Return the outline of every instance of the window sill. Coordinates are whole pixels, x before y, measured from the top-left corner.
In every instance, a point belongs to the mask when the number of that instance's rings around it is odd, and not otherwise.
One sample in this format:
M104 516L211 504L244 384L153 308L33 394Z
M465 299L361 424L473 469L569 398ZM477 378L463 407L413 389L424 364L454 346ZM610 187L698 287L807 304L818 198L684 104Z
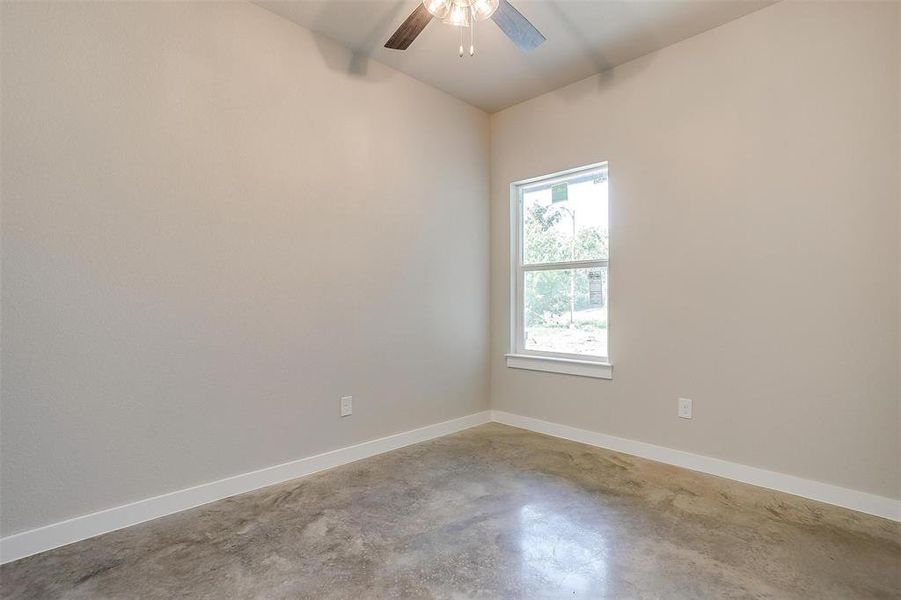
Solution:
M505 354L507 368L513 368L547 372L605 379L612 379L612 365L608 363L540 356L516 354Z

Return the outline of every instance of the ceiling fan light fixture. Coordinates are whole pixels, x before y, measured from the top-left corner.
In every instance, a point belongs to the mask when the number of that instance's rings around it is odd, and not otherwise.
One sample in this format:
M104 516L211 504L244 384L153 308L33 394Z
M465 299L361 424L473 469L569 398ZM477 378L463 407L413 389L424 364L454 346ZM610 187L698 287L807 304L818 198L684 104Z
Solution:
M476 20L481 21L490 18L498 8L499 4L499 0L474 0L471 5L472 17Z
M459 27L469 27L471 22L470 5L454 2L451 6L449 11L443 19L443 23Z
M453 0L423 0L423 4L430 14L439 19L444 19L448 14L453 3Z

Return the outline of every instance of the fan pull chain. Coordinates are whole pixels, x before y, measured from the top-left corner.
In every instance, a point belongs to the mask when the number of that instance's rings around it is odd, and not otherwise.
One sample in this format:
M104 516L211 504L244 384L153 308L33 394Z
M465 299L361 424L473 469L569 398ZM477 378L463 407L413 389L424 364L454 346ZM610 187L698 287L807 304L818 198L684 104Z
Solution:
M463 27L460 27L460 39L459 56L461 59L464 55L463 38Z
M474 38L475 18L472 12L472 10L470 7L470 34L471 32L470 39L470 46L469 53L471 57L474 56Z

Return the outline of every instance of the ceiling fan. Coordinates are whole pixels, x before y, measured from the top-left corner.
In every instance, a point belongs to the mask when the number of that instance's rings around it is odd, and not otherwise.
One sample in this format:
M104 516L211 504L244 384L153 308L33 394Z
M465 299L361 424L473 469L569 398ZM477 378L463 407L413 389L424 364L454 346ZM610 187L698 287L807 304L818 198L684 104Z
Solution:
M491 18L520 50L528 52L540 46L546 39L523 15L506 0L423 0L385 44L386 49L406 50L433 18L439 18L445 23L460 28L460 57L464 56L463 37L463 28L470 27L470 55L474 55L474 30L475 22Z

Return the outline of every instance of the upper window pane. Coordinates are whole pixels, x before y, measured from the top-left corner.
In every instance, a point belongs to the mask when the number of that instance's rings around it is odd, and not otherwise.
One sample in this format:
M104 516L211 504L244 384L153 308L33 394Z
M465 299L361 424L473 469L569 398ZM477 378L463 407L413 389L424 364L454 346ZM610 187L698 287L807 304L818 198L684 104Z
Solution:
M561 183L524 190L522 199L523 249L523 259L525 264L560 262L575 260L604 260L608 258L608 185L606 175L599 172L587 177L584 171Z

